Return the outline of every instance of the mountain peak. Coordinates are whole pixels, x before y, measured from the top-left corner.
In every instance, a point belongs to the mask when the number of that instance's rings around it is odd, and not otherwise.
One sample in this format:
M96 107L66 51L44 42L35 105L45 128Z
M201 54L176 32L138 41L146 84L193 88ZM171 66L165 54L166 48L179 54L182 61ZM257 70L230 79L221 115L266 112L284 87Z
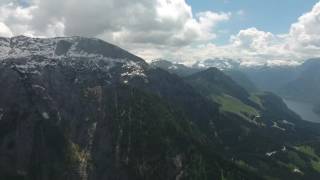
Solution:
M237 68L240 66L240 61L231 59L223 58L215 58L213 59L208 59L201 61L196 62L193 66L193 67L198 68L204 69L210 67L215 67L221 70L223 70Z
M195 74L195 76L207 76L208 78L212 78L216 76L219 76L227 78L227 77L222 71L215 67L209 67L209 68L203 71L201 71Z
M128 83L132 78L139 77L145 79L145 70L150 66L142 59L116 46L95 38L87 38L78 36L70 37L44 38L33 38L25 36L17 36L10 38L0 38L0 64L6 66L11 67L20 73L34 74L41 75L50 67L55 68L59 66L67 67L76 70L97 71L103 73L111 81L115 80L116 81L120 80L121 82Z
M43 56L47 58L54 58L59 59L67 57L79 57L102 58L123 59L127 59L132 61L141 63L146 64L144 60L116 46L96 38L87 38L78 36L68 37L46 38L33 38L25 36L18 36L10 38L0 38L0 59L12 58L30 56L34 55L38 55Z

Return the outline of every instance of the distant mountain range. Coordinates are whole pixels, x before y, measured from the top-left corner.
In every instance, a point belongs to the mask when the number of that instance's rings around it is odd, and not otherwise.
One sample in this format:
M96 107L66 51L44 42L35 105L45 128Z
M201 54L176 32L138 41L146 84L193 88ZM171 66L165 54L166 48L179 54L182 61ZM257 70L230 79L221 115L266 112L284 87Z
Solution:
M154 60L149 64L153 67L160 68L165 70L173 74L176 74L182 77L188 76L197 72L201 71L203 69L197 68L189 67L182 64L176 63L174 63L170 61L162 59L156 59L158 60Z
M302 100L314 102L320 102L320 98L319 94L320 90L320 59L312 59L307 61L296 69L298 75L297 75L295 79L284 85L282 89L281 88L281 93L286 95L291 98L296 98Z
M224 58L216 58L214 59L207 59L203 61L199 61L192 65L193 68L202 69L206 69L211 67L215 67L221 70L235 69L240 68L241 64L241 62L236 60Z
M242 72L238 69L238 64L232 60L228 59L226 61L215 59L217 60L207 60L200 64L200 62L195 63L192 67L185 66L185 65L161 59L151 61L150 65L153 67L157 67L165 70L171 73L176 74L179 76L184 77L194 74L198 72L203 71L211 67L214 67L220 70L221 70L235 81L236 83L241 84L241 86L245 88L246 90L250 92L257 91L258 89L255 85L247 76L247 75Z
M318 104L320 104L320 97L318 94L320 91L320 59L312 59L304 61L304 63L298 66L289 66L258 69L252 69L248 68L246 69L242 69L242 72L246 74L260 89L271 91L276 93L281 96L285 98L309 102L314 104L318 107L315 107L316 111L320 111L319 110Z
M226 114L230 117L233 116L237 119L242 119L258 126L268 126L284 131L289 134L290 134L287 128L283 128L284 123L290 126L291 122L286 122L288 120L278 121L280 116L280 119L300 119L293 113L292 113L282 101L281 98L271 93L262 92L247 78L245 69L255 69L258 73L258 69L262 68L271 69L291 69L288 67L252 67L229 69L230 68L222 69L225 74L220 71L216 68L207 68L194 66L192 67L187 67L180 64L179 66L166 60L167 66L158 67L181 76L180 68L166 69L168 67L181 67L184 69L188 69L191 75L187 76L183 75L182 77L196 89L205 97L209 100L214 102L220 105L220 112ZM234 130L223 130L227 132L232 131L233 136L235 132L239 132L236 128L242 125L235 123L235 126L231 125L229 126ZM280 136L271 133L273 130L267 130L265 136L272 134L271 137ZM155 61L151 64L155 67L161 63ZM225 142L235 142L230 136ZM223 129L224 126L220 126L216 129ZM305 126L304 122L297 126ZM265 134L258 128L260 132L257 134ZM247 88L242 88L241 85L246 85ZM238 153L243 151L243 149L238 149ZM250 86L251 91L247 91ZM266 118L268 121L261 120ZM287 115L283 114L287 111Z
M209 59L201 62L197 62L191 67L187 67L191 73L201 69L206 69L211 67L215 67L223 71L228 75L236 82L244 87L247 91L253 92L258 90L271 91L285 98L294 99L300 101L307 101L315 104L315 111L319 112L320 97L317 92L320 92L320 59L314 59L306 60L303 64L287 65L288 64L283 65L279 64L275 65L269 64L264 64L252 66L248 66L241 63L240 61L228 59ZM179 72L177 68L174 72Z
M250 82L245 74L227 72L230 76L216 68L191 68L166 62L148 64L142 59L118 47L100 40L80 37L73 37L42 39L20 36L0 39L0 179L55 180L99 180L103 179L118 180L137 180L190 179L195 180L224 179L268 180L272 179L309 180L318 180L320 173L320 125L303 121L293 112L289 110L280 97L272 93L256 91L241 86L243 81Z
M204 68L215 67L221 70L234 69L251 68L255 68L259 69L264 68L287 67L291 67L298 66L302 63L298 61L283 61L279 60L261 61L255 61L241 60L226 58L213 58L204 60L196 62L191 66L194 68Z

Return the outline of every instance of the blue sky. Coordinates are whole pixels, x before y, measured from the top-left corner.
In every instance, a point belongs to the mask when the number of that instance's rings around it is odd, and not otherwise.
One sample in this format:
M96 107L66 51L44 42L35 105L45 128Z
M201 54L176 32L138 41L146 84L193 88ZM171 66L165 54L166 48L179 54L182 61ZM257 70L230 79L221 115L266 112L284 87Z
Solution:
M269 32L276 34L282 34L287 33L290 28L291 24L297 21L298 17L307 12L311 10L314 5L319 1L317 0L270 0L266 1L256 0L187 0L187 3L191 6L194 13L205 11L224 12L229 12L234 13L230 21L226 22L220 24L219 29L224 33L220 33L216 40L215 38L215 43L220 44L224 44L228 41L231 34L236 34L242 29L246 29L252 27ZM241 16L237 15L238 11L242 11L245 13Z

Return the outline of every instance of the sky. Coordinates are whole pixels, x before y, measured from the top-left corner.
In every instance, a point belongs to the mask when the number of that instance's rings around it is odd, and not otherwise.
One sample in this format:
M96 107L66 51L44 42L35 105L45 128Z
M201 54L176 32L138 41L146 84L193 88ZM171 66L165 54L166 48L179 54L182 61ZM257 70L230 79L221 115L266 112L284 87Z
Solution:
M155 59L162 58L181 63L189 64L211 58L226 58L237 59L248 64L272 63L293 65L306 59L320 56L320 2L315 0L194 0L72 0L0 0L0 36L9 37L20 35L43 38L61 36L82 36L99 38L119 46L149 61Z
M208 10L216 12L232 12L238 16L233 16L232 22L225 23L221 26L227 33L221 35L215 42L219 44L227 43L229 35L235 34L242 29L246 29L252 27L277 34L287 33L290 25L296 21L298 17L307 12L319 1L317 0L257 0L191 0L186 1L192 8L195 13Z

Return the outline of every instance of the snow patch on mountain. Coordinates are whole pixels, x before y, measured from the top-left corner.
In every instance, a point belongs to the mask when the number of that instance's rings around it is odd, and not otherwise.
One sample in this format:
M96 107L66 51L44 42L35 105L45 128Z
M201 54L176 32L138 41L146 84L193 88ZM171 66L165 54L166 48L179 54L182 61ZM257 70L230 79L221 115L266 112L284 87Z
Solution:
M137 58L131 59L123 55L124 58L109 57L108 53L110 54L119 52L120 55L125 52L114 46L108 44L98 39L91 38L75 37L41 38L31 38L24 36L19 36L11 38L0 38L0 63L10 66L21 73L41 74L41 71L46 67L53 66L57 66L58 64L76 67L80 64L83 65L92 70L99 70L108 73L112 68L121 67L121 77L134 77L136 76L145 77L144 68L144 64L145 62ZM118 52L114 52L115 49Z
M224 58L215 58L213 59L208 59L201 61L196 62L192 67L196 68L205 69L211 67L215 67L221 70L248 68L253 68L272 67L287 67L298 66L302 64L302 62L295 61L277 60L258 61L250 60L239 60Z
M172 65L167 69L170 69L175 70L179 68L177 66L173 64L174 65Z
M97 57L101 57L104 55L97 53L91 53L82 48L78 47L80 41L86 39L81 37L69 37L47 38L49 39L43 38L31 38L24 36L18 36L11 38L4 38L0 39L0 59L15 58L23 57L33 55L39 56L43 56L49 58L77 57L89 57L93 58ZM65 51L65 53L60 53L56 50L61 49ZM100 41L97 39L90 39L90 41ZM64 46L65 47L59 47Z
M146 77L145 72L144 74L144 69L139 65L135 62L131 61L128 61L126 64L122 65L122 69L123 68L127 70L127 72L121 74L121 77L128 77L137 76Z
M295 61L277 60L269 60L265 61L243 61L240 63L240 67L246 68L255 67L291 67L298 66L302 64L302 62Z
M198 68L204 68L215 67L221 70L231 69L238 68L241 62L238 60L229 59L221 58L218 58L214 59L208 59L201 61L196 62L193 66L193 67Z

